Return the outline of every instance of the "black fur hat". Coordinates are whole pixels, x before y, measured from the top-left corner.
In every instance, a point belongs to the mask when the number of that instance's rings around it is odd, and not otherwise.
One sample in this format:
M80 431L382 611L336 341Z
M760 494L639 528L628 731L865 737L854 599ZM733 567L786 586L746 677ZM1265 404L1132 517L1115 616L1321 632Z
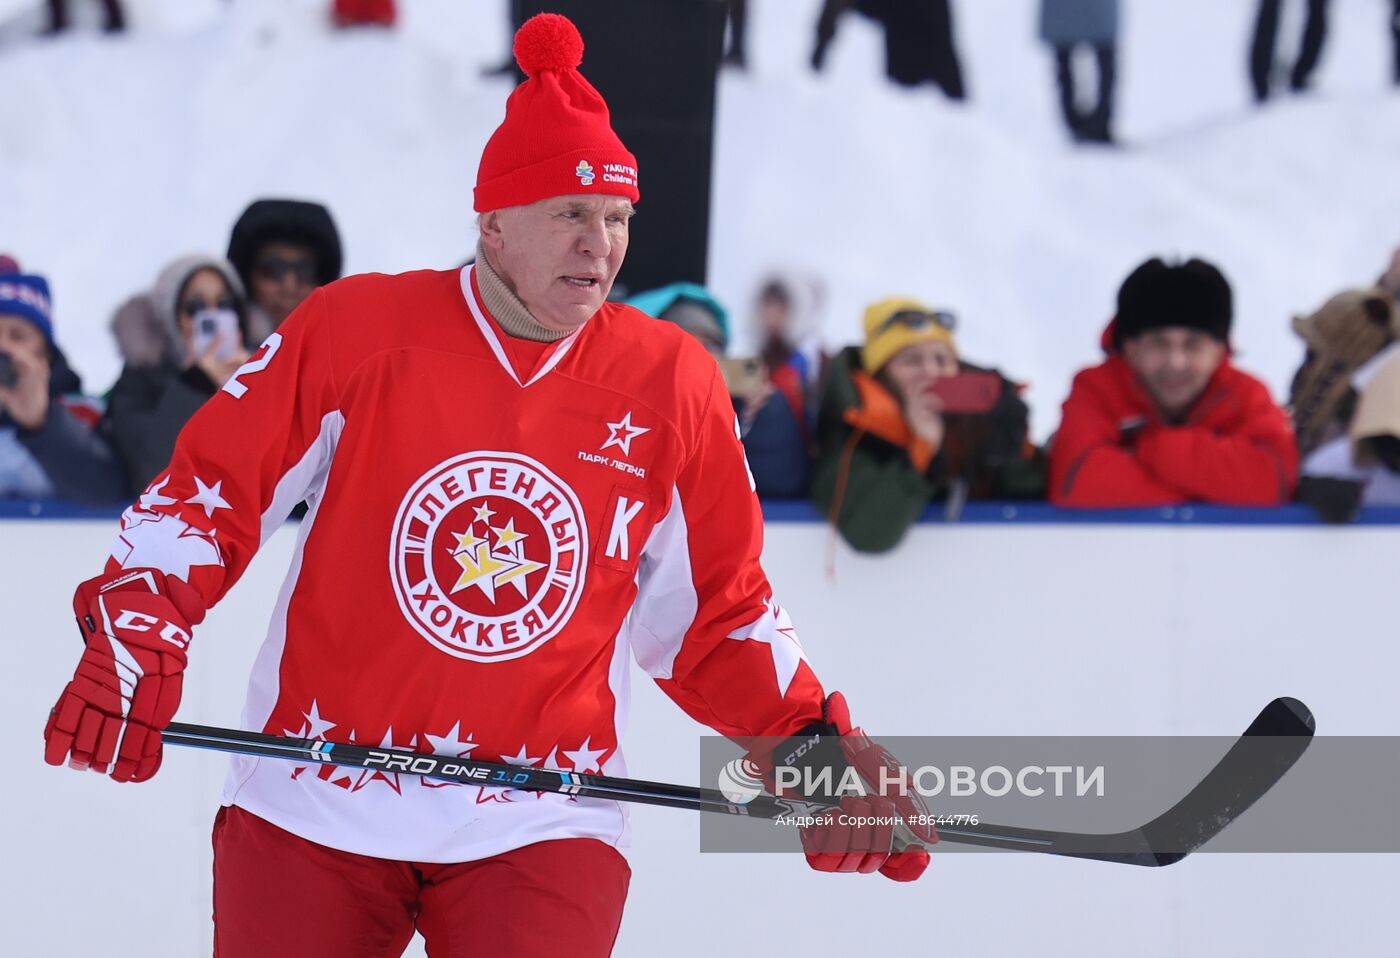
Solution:
M1193 258L1183 263L1170 265L1155 256L1137 267L1126 279L1119 290L1117 318L1114 329L1114 345L1120 348L1123 341L1137 336L1151 329L1166 327L1183 327L1200 330L1223 342L1229 342L1233 313L1231 287L1219 269L1204 260Z
M342 252L339 234L328 210L319 203L282 199L261 199L252 203L242 214L232 230L227 257L234 265L247 289L251 289L252 271L255 257L263 244L270 241L289 241L305 244L316 253L318 270L317 285L325 285L340 277L342 266Z

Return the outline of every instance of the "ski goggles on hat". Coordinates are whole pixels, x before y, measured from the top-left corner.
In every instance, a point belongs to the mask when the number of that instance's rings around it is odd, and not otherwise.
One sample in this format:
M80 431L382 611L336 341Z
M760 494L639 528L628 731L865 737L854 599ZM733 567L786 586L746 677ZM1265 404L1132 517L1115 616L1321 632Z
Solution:
M879 324L871 338L878 336L898 326L919 332L936 326L950 333L955 332L957 321L955 314L944 310L927 311L923 310L900 310Z

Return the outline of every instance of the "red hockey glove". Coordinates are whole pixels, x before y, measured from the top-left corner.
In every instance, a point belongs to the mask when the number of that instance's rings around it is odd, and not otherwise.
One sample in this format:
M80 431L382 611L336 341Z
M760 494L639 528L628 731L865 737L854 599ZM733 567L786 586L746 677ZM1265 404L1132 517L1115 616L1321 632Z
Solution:
M896 881L917 880L930 862L926 846L938 841L929 811L906 777L899 774L900 764L888 751L852 725L844 696L834 692L823 705L824 721L807 726L791 740L792 747L774 755L775 764L793 767L831 766L837 783L847 767L854 768L864 783L865 796L847 795L824 816L824 822L799 829L808 865L819 871L870 873L876 871ZM832 749L812 736L838 737L839 749ZM883 776L890 786L881 794L881 767L891 770Z
M202 620L202 609L196 593L185 583L152 569L137 569L96 577L78 586L73 605L86 646L73 677L52 710L45 731L45 762L111 774L116 781L144 781L155 774L162 759L160 732L170 723L179 704L192 622Z

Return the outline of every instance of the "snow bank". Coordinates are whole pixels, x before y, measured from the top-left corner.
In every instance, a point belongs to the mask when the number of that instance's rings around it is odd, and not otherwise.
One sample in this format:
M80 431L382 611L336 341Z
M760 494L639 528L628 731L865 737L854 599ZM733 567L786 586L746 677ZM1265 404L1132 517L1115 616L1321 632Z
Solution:
M793 264L821 275L829 292L823 324L832 343L856 338L862 305L893 291L912 292L962 313L964 351L1030 382L1036 434L1050 433L1073 371L1096 358L1097 338L1125 272L1150 253L1202 254L1219 262L1236 285L1240 360L1282 393L1300 352L1286 321L1343 286L1372 281L1399 235L1400 95L1389 86L1386 5L1375 0L1337 0L1314 94L1251 108L1244 71L1252 4L1153 0L1126 2L1118 151L1073 149L1059 127L1048 54L1035 39L1035 0L956 2L956 26L972 99L966 106L951 105L932 90L893 90L880 79L881 39L872 24L848 15L821 76L805 68L817 0L752 3L750 71L721 77L712 244L712 286L743 315L765 270ZM0 104L0 244L53 278L61 337L94 390L106 387L118 370L105 325L112 309L178 252L223 248L233 219L252 197L273 194L317 198L330 205L345 235L348 271L391 271L459 263L475 244L470 192L480 148L501 115L508 83L478 77L507 47L503 3L411 0L398 32L337 34L324 27L323 0L130 0L133 32L115 41L84 31L40 44L5 30L0 67ZM0 0L0 19L36 5Z

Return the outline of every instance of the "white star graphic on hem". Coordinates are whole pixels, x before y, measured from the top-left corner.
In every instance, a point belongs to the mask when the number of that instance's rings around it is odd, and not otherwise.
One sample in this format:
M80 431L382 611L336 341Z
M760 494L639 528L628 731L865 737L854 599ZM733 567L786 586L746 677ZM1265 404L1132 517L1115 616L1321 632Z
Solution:
M178 500L161 494L161 490L171 481L168 474L161 482L149 488L139 499L139 506L142 510L151 511L158 506L175 504Z
M605 423L611 434L599 449L605 449L615 445L620 448L624 456L630 457L630 442L639 436L651 431L651 427L642 427L633 425L629 410L620 421L615 423Z
M320 738L324 733L332 728L336 727L336 723L325 721L319 713L317 701L313 699L310 713L303 713L308 722L309 733L304 737L311 739Z
M434 754L453 757L465 757L480 744L472 741L473 735L469 732L464 740L460 734L460 720L443 736L436 736L429 733L424 733L423 737L431 744Z
M598 760L608 753L606 749L596 750L590 750L591 736L584 740L583 744L576 750L564 750L562 754L569 760L575 772L582 773L601 771L601 767Z
M782 608L770 599L766 603L768 607L764 614L750 624L730 633L726 638L738 640L752 640L768 645L780 694L785 696L801 661L807 661L788 614Z
M376 769L374 770L361 772L358 779L351 787L351 792L356 792L370 784L376 781L382 781L400 795L402 784L399 772L388 772ZM391 749L396 747L394 743L392 725L387 730L379 747L383 749Z
M532 766L542 760L538 757L529 757L527 751L527 746L523 744L516 756L503 756L502 761L508 764L519 766Z
M197 487L197 492L195 496L184 500L185 503L197 505L204 509L207 517L211 517L219 509L230 509L230 505L221 495L222 480L217 481L211 488L199 477L195 475L194 480Z

